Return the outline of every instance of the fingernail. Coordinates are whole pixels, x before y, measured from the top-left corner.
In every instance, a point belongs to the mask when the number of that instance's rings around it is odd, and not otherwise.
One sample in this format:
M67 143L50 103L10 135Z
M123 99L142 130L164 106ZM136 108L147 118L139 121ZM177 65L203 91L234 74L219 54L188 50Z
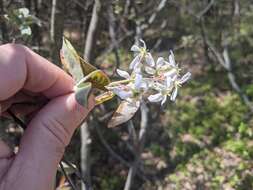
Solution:
M88 100L89 94L91 90L92 84L89 82L85 83L83 83L75 87L75 98L78 103L84 107L87 108L88 104Z

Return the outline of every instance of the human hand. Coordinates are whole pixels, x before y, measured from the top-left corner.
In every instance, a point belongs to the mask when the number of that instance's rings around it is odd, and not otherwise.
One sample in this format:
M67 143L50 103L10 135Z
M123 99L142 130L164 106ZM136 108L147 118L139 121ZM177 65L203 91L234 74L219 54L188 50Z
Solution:
M57 169L58 164L62 157L66 146L69 142L74 131L87 115L94 106L94 99L91 95L87 109L77 103L73 92L74 82L72 78L59 68L22 45L9 44L0 46L0 116L6 114L6 110L10 109L16 114L30 116L31 120L28 125L21 140L18 153L14 154L10 148L0 139L0 190L46 190L53 189L53 182ZM48 103L42 106L38 105L25 107L18 103L26 102L30 100L41 101L47 99Z

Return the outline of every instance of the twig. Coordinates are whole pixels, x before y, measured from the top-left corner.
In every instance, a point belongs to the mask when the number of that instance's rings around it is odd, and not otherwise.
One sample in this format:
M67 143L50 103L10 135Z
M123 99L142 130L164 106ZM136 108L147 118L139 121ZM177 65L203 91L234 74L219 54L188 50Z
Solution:
M71 186L74 190L78 190L77 189L70 177L68 176L63 166L62 162L59 163L59 164L62 171L67 180Z
M104 146L111 155L118 160L123 164L128 167L131 167L131 164L129 163L114 151L107 142L104 138L103 135L102 135L100 130L96 127L95 128L100 140Z
M120 162L127 167L132 167L132 164L127 161L114 151L108 143L104 138L100 130L98 129L100 128L95 127L95 129L98 134L98 136L100 140L103 145L111 155L113 157L119 161ZM141 178L142 180L147 181L148 181L147 177L145 176L144 175L142 171L137 170L136 172L137 176Z
M211 0L208 4L201 12L196 15L197 19L198 17L199 19L207 13L213 5L215 1L216 0Z
M206 37L205 39L206 43L213 54L219 63L219 64L223 66L223 67L227 72L229 82L232 87L240 96L244 102L246 106L250 109L251 112L253 112L253 106L248 97L241 89L236 80L234 73L233 73L230 59L228 51L228 46L226 41L224 44L223 54L218 51L207 37L207 35L204 36ZM205 34L205 28L204 24L200 26L203 27L203 31Z
M111 41L113 45L113 51L115 55L115 57L116 63L115 68L112 74L113 76L116 72L116 70L120 65L120 59L118 51L119 48L118 43L116 39L115 28L115 17L113 11L112 5L108 5L108 14L109 20L108 18L109 26L109 33L111 40Z
M80 134L81 136L81 148L80 152L81 156L81 160L80 162L82 175L86 180L88 182L88 186L91 187L90 169L90 130L88 125L87 122L84 122L81 126ZM86 187L87 186L82 186L82 190L87 190Z
M55 41L55 20L56 10L57 0L53 0L52 3L51 15L50 24L50 37L51 43L54 43Z
M91 186L90 188L87 182L83 177L81 173L82 172L78 172L80 171L72 165L69 161L63 158L62 159L61 163L62 162L63 162L67 165L74 170L75 175L79 178L86 187L87 190L90 190L91 188Z

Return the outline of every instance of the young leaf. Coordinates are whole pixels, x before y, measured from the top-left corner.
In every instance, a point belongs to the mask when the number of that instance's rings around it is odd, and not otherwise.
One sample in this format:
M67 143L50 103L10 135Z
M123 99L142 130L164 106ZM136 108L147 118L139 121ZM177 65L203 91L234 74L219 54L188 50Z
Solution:
M63 42L61 52L61 59L62 63L68 72L74 77L75 76L74 74L76 73L72 73L71 69L77 64L79 68L81 68L83 75L85 76L94 71L98 69L92 65L79 56L75 49L74 48L68 40L64 37L63 38ZM80 81L80 78L79 79Z
M100 70L97 70L92 72L88 75L89 77L89 79L87 81L91 82L93 87L99 89L104 90L108 90L104 87L106 86L110 83L110 79L109 78L104 72Z
M81 105L85 107L89 106L88 105L88 101L89 93L90 93L92 84L89 82L85 82L87 83L82 83L77 86L76 85L75 93L75 97L77 102Z
M109 78L104 72L100 70L95 70L97 71L94 71L90 73L81 80L79 80L81 81L77 84L85 82L90 82L92 83L92 87L95 88L102 90L103 90L107 91L108 90L104 87L110 83L110 79Z
M109 85L110 81L109 77L102 71L93 66L79 56L72 45L71 44L67 39L63 37L63 41L62 48L60 53L61 57L61 61L63 65L65 70L72 75L76 82L80 81L82 79L83 82L90 82L92 83L92 87L97 88L102 90L106 90L104 86ZM85 76L85 78L82 77Z
M125 100L121 102L121 103L113 115L111 119L108 124L108 127L111 128L112 128L121 124L124 123L132 118L139 108L140 106L140 101L129 101Z
M60 53L61 63L63 64L64 70L68 72L68 73L72 75L72 76L76 82L82 79L83 77L82 69L80 63L80 59L77 53L71 44L67 39L63 37L63 42L62 47Z

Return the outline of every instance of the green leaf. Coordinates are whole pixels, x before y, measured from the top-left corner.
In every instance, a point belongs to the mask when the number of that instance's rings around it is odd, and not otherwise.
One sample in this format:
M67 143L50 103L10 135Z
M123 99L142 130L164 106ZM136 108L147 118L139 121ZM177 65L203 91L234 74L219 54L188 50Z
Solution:
M126 122L127 121L131 119L138 110L140 106L140 101L136 101L132 100L133 101L125 101L127 100L121 102L121 103L113 115L111 119L108 124L108 127L111 128L112 128Z

